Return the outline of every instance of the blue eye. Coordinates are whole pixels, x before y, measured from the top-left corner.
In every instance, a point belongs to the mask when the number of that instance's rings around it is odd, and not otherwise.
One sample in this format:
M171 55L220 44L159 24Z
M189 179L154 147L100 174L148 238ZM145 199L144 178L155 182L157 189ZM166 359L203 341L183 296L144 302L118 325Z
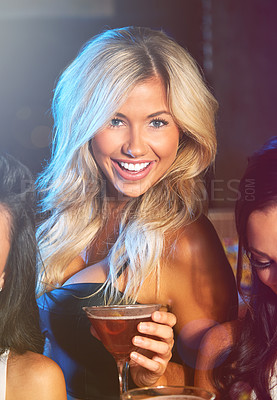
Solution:
M117 118L113 118L110 123L110 126L113 127L118 127L122 125L123 123L123 121L122 120Z
M151 126L152 124L152 127L156 128L160 128L169 124L168 123L166 120L160 119L153 119L150 123Z

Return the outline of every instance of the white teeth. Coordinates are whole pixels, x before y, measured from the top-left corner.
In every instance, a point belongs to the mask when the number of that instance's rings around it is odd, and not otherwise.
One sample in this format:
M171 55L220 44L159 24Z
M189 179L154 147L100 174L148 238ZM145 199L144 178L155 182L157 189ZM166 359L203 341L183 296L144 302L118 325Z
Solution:
M138 172L142 170L147 167L150 163L151 162L139 163L135 163L137 164L132 163L120 162L118 163L124 168L130 171L133 171Z

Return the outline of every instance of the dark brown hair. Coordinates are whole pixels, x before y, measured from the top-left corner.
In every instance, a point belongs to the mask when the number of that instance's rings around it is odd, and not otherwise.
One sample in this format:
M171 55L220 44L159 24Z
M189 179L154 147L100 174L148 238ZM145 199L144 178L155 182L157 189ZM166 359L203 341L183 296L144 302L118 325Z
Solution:
M270 400L270 377L276 361L277 351L277 296L269 287L262 283L258 277L256 270L252 267L252 283L250 292L246 297L242 282L242 258L244 251L248 249L246 229L249 216L254 210L265 210L277 206L277 136L267 141L262 148L251 156L248 161L248 165L239 185L240 196L236 204L235 216L239 240L239 251L237 277L238 288L243 297L249 299L247 303L248 309L242 322L240 331L236 339L228 357L219 367L214 370L215 385L220 393L222 399L239 399L242 393L254 390L258 399L265 400Z
M3 290L0 294L0 355L9 348L21 355L27 350L42 353L44 341L39 328L39 317L35 294L36 282L36 265L37 249L35 235L35 222L34 211L35 197L33 187L33 180L30 171L22 164L11 156L6 154L0 154L0 205L8 215L11 224L10 237L10 249L7 261L5 267L5 281Z

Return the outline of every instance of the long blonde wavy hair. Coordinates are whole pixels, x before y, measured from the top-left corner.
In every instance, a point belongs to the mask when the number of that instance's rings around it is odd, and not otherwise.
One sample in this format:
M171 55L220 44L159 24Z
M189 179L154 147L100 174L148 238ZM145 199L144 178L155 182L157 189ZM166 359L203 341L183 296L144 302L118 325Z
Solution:
M41 210L43 221L38 229L38 241L41 254L40 272L42 292L58 286L63 282L64 273L69 263L93 242L107 221L107 199L105 195L105 180L90 151L90 141L113 117L135 85L156 76L161 77L166 89L168 104L173 117L180 130L180 141L176 159L163 177L144 194L127 202L122 211L118 237L109 253L109 272L105 286L109 293L107 303L111 301L117 286L117 274L126 262L129 266L127 284L123 296L123 302L135 301L142 283L149 274L159 271L159 265L164 249L164 237L166 232L177 229L196 220L205 208L207 198L203 181L203 174L215 159L216 143L214 122L217 102L207 88L197 65L188 52L164 33L146 28L129 27L109 30L94 37L85 45L76 58L63 72L56 86L52 107L54 122L53 146L51 160L38 179L38 187L41 197Z

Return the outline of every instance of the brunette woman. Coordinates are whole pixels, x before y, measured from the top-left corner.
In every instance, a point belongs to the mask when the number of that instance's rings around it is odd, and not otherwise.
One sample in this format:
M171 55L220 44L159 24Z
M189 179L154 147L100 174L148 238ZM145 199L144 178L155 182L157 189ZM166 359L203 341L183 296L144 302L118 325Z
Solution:
M239 239L238 269L237 274L238 288L248 307L246 314L243 319L217 326L207 333L204 339L199 353L198 368L195 383L216 392L219 399L251 399L268 400L277 398L276 360L277 356L277 214L277 137L273 137L258 151L249 160L248 166L240 182L240 195L236 207L236 222ZM242 281L242 267L248 257L252 273L252 283L250 292L245 292Z

